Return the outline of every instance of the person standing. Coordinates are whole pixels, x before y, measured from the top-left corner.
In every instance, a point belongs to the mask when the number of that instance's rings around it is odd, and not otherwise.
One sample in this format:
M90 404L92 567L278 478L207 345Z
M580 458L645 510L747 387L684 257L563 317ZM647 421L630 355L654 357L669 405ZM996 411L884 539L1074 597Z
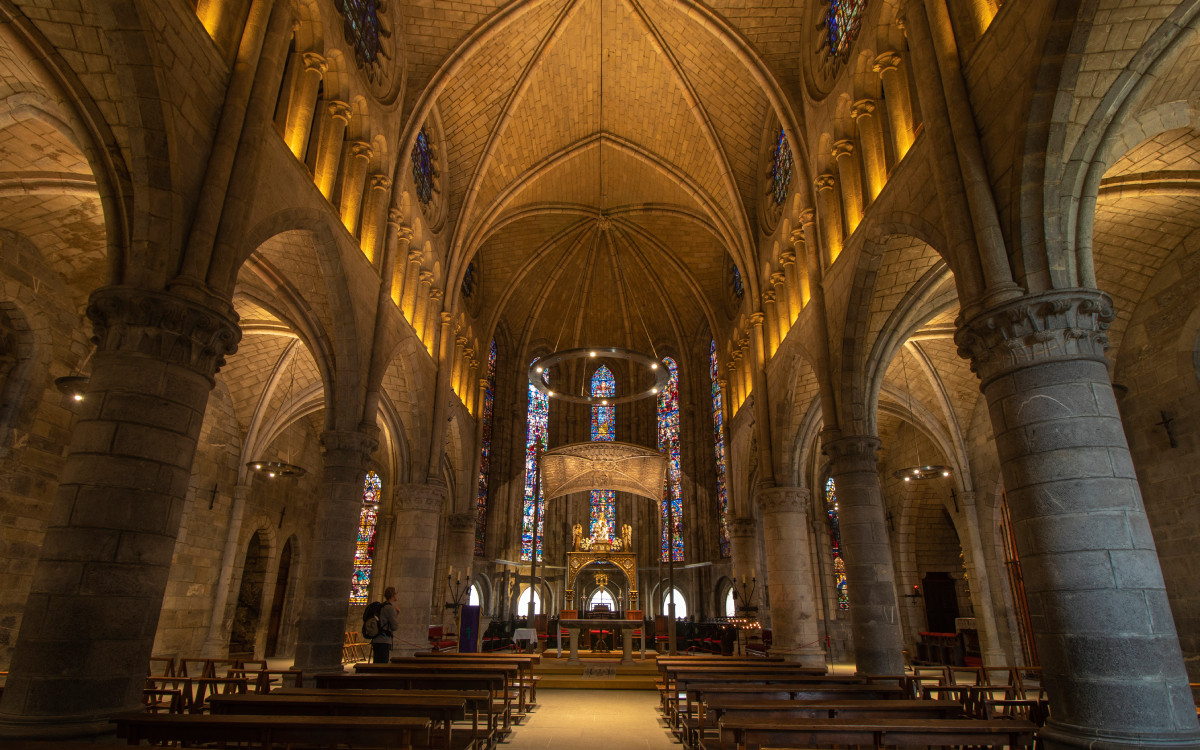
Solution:
M397 592L395 586L388 586L384 592L384 603L379 612L379 632L371 641L373 653L373 663L380 664L385 664L389 662L393 643L393 634L399 627L399 618L395 603Z

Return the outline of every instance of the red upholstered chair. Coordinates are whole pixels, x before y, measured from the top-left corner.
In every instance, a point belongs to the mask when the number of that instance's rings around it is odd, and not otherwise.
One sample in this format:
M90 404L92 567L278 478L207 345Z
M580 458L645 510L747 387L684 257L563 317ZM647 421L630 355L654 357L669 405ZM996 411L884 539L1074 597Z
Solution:
M457 639L445 634L443 626L430 626L428 630L428 639L432 650L439 652L443 652L452 651L457 649Z
M669 640L668 625L668 615L655 615L655 638L656 646L660 652L665 648Z
M625 613L625 620L643 621L644 617L644 613L643 610L627 610ZM633 640L636 645L632 648L640 648L641 641L643 637L643 628L636 628L633 633Z

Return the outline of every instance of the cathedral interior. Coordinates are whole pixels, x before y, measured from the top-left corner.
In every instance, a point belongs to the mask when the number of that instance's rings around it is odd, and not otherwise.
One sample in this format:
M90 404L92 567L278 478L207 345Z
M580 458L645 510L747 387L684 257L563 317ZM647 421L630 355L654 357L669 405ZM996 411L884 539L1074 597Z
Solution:
M751 598L776 654L803 663L851 662L864 674L899 674L921 653L924 634L970 628L980 664L1041 666L1052 712L1047 747L1198 747L1200 739L1190 684L1200 676L1200 0L0 0L0 672L0 735L87 734L113 713L137 706L151 655L283 657L303 670L341 669L344 633L358 629L364 604L396 585L401 619L394 654L426 647L429 625L455 626L443 582L465 580L486 624L523 618L529 603L552 615L598 602L690 623L721 622ZM657 497L599 488L536 501L538 451L608 440L663 452L666 478ZM625 588L573 587L564 567L575 527L609 529L639 561ZM531 363L580 349L537 389Z

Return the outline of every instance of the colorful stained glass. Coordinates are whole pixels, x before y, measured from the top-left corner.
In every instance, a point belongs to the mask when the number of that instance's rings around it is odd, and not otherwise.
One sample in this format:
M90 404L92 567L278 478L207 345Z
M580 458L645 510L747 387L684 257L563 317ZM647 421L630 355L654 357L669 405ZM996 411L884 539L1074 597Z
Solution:
M381 491L381 480L374 471L369 471L364 479L363 490L363 497L358 528L350 596L349 600L351 604L366 604L368 600L375 547L375 535Z
M661 523L662 531L661 548L662 560L668 560L668 553L673 561L684 561L684 545L682 537L682 507L679 432L678 379L677 364L667 356L664 360L670 372L668 383L658 398L658 449L668 455L668 478L661 507ZM673 544L668 533L670 529L668 518L674 523Z
M719 371L716 344L714 340L710 346L710 373L712 389L712 402L717 480L717 493L719 520L719 550L722 558L731 557L731 548L728 521L728 499L726 479L726 463L723 433L723 412L722 393L719 381Z
M833 478L828 478L825 487L825 501L827 517L831 539L834 575L834 582L838 599L838 609L845 610L849 609L849 602L845 563L842 554L842 548L838 510L838 504L835 483Z
M464 298L470 298L473 294L475 287L475 263L471 260L466 268L461 285L461 293Z
M602 518L607 522L607 529L616 530L615 508L616 502L615 490L592 490L590 501L591 508L589 530L590 536L598 521ZM616 406L601 403L592 405L591 441L615 441ZM611 397L616 395L616 384L614 376L606 365L602 365L594 373L591 380L591 397Z
M793 157L789 142L784 131L781 126L776 142L770 174L772 189L771 196L776 206L781 206L787 201L792 175Z
M429 137L423 126L419 132L411 153L412 167L412 175L418 198L421 204L425 206L429 205L433 197L434 183L437 173L434 163L432 147Z
M729 281L731 290L734 296L739 300L743 298L744 294L744 286L740 271L736 264L731 264L731 272Z
M374 64L380 54L382 34L379 17L380 0L336 0L338 8L344 19L345 33L347 39L353 46L360 64Z
M542 543L545 517L544 512L545 506L543 497L538 497L535 504L536 478L536 464L537 446L540 442L543 449L548 448L548 419L549 399L530 383L528 387L528 406L525 466L525 488L523 508L521 561L529 561L532 557L535 509L538 515L537 532L539 562L543 557ZM542 375L548 383L548 372Z
M483 556L486 530L489 476L494 400L496 347L494 339L490 346L487 364L486 384L484 394L481 415L482 423L480 472L477 485L476 508L475 555Z
M829 57L843 59L849 54L850 48L858 34L868 0L829 0L825 23L827 53Z

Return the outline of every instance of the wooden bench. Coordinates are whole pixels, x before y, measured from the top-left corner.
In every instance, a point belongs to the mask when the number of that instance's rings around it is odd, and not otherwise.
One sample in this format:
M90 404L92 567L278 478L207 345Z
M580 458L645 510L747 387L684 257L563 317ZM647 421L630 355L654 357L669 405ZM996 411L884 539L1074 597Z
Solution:
M892 699L906 697L907 693L899 683L886 678L877 679L854 676L795 676L779 674L751 674L714 676L706 673L676 674L674 686L666 694L666 713L673 726L677 726L682 704L686 706L686 713L690 715L693 696L691 687L701 685L708 688L720 688L735 689L741 687L763 688L774 686L797 689L822 687L835 688L874 687L870 695L859 696L865 698ZM853 690L830 690L827 695L811 695L813 699L828 697L835 698L847 693L860 692ZM781 693L775 697L792 697Z
M940 719L787 718L765 719L744 718L734 721L723 719L720 724L720 737L716 746L722 750L761 750L765 744L774 747L803 747L817 745L853 745L876 748L914 746L963 746L995 748L1028 748L1032 743L1035 727L1032 723L1018 720ZM709 743L704 743L703 750L714 750Z
M373 673L351 674L339 673L319 674L314 677L315 687L328 689L389 690L483 690L488 692L490 705L489 713L491 729L502 735L511 731L511 701L505 689L505 679L503 675L482 673L464 673L452 674L433 672L393 672L389 673Z
M344 691L331 695L293 694L262 695L258 694L215 696L210 700L210 709L213 715L254 715L386 716L412 716L429 718L434 729L440 726L444 729L443 742L444 750L452 750L452 722L466 720L466 700L451 696L377 695L364 690L362 695Z
M413 732L428 732L431 720L421 717L224 715L192 715L125 713L113 716L111 721L117 725L117 734L133 746L142 742L177 742L183 744L240 742L258 745L264 750L270 750L275 745L336 746L346 744L356 747L412 749Z
M355 665L355 674L382 674L386 675L405 674L423 675L434 674L450 677L457 675L486 675L503 678L499 693L504 697L506 716L512 712L512 700L515 695L519 701L524 698L524 692L518 688L519 668L514 664L505 663L485 664L450 664L428 663L424 660L416 664L369 664L361 663ZM516 709L523 714L523 708Z
M520 677L523 685L527 685L528 695L527 709L536 706L536 684L541 678L534 675L534 668L541 662L541 654L485 653L441 653L425 651L415 653L413 658L421 660L447 660L465 663L489 663L493 661L516 664L521 668ZM404 657L396 657L391 660L395 662Z
M375 666L390 666L395 665L426 670L439 670L444 667L463 668L475 671L488 671L494 669L502 669L509 678L511 686L517 690L518 711L523 714L535 705L534 679L531 673L532 665L527 662L523 662L516 656L503 660L492 657L485 657L481 659L472 659L470 654L462 656L444 654L431 657L393 657L388 665L371 665ZM356 672L361 671L356 664Z
M704 679L708 681L726 680L747 682L776 678L780 680L794 680L827 677L824 669L807 668L784 664L771 664L754 667L727 665L701 666L697 665L681 666L669 666L663 669L663 679L659 686L663 709L669 718L673 715L672 698L677 706L681 680L685 682L690 679Z
M693 720L699 704L714 695L722 695L729 698L740 697L753 700L770 699L839 701L844 700L899 700L905 698L905 694L899 685L879 684L818 684L812 683L740 684L696 682L688 685L684 691L685 699L684 705L677 715L674 726L678 727Z
M459 738L465 734L473 746L480 749L494 746L498 738L495 727L498 722L493 712L493 704L491 694L486 690L390 690L386 689L352 690L308 687L310 688L280 688L270 695L275 696L350 696L357 697L368 696L377 697L383 700L405 700L422 697L439 698L450 698L464 702L471 724L470 730L460 730L454 735Z

